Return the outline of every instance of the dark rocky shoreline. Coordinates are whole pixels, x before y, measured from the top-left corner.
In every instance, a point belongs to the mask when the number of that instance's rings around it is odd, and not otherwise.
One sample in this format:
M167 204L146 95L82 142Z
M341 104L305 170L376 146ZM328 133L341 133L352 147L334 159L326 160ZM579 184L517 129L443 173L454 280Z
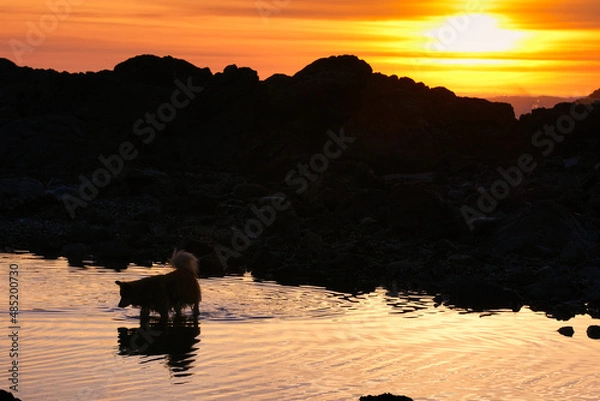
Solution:
M248 270L259 280L275 280L283 284L313 284L351 293L370 291L380 284L391 290L421 290L440 295L439 301L473 310L498 309L518 310L524 303L559 320L581 314L600 315L600 274L598 244L600 228L600 168L598 92L576 104L561 104L549 110L539 109L516 120L511 105L458 97L445 88L429 88L410 79L373 73L367 63L349 55L315 61L292 77L277 75L260 82L253 70L231 66L218 74L169 57L139 56L117 66L113 71L73 74L17 67L7 60L0 60L0 247L6 251L27 250L49 257L65 256L76 266L87 260L114 268L165 260L175 246L189 249L201 259L202 275L239 274Z

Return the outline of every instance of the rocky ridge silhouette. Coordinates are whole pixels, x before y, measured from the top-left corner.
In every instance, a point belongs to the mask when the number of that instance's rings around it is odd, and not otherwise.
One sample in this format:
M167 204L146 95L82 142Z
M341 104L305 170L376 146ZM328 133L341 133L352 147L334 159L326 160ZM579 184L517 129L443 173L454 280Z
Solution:
M399 289L420 289L443 294L442 301L472 309L517 308L522 302L560 319L580 312L598 316L600 277L597 246L600 208L598 129L600 117L594 93L587 101L560 104L551 109L537 109L516 119L511 105L457 96L447 88L430 88L411 79L374 73L368 63L353 56L335 56L317 60L292 76L278 74L261 81L253 69L231 65L217 73L174 58L140 55L119 64L113 70L73 74L22 67L0 58L0 244L5 250L26 249L51 257L64 255L75 265L89 259L123 268L130 260L144 265L164 258L176 244L198 254L205 276L251 271L257 279L274 279L285 284L311 283L349 292L367 291L378 285ZM461 296L474 286L493 288L494 299Z

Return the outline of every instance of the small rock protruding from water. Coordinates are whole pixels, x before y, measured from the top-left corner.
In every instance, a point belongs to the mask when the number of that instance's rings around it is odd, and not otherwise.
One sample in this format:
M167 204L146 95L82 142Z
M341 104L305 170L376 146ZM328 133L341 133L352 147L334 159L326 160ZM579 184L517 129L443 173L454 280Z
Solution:
M592 339L600 339L600 326L596 325L592 325L588 327L587 332L588 337Z
M393 395L390 393L386 393L379 395L375 396L371 395L363 396L360 397L359 401L413 401L413 399L403 395L401 396Z
M20 399L15 397L14 396L13 394L9 392L4 390L0 390L0 400L13 401L20 401Z
M566 327L562 327L557 330L561 335L568 337L573 337L574 333L574 330L572 326L564 326Z

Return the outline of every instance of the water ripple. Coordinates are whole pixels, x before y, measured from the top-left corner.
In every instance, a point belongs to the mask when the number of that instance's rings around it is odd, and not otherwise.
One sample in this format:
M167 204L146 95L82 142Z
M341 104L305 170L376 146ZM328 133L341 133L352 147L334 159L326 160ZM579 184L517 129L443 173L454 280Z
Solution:
M580 316L567 323L576 330L573 338L563 337L555 331L564 324L546 318L525 308L521 312L486 315L464 314L435 305L431 296L419 293L391 294L383 289L354 297L315 287L284 287L270 282L258 283L247 276L202 280L203 298L199 327L189 325L139 328L139 309L116 307L119 296L114 280L130 280L169 271L164 267L131 267L121 272L95 267L80 269L69 268L64 260L48 261L23 255L9 255L19 263L23 299L20 318L22 385L18 395L25 399L80 400L129 400L152 399L158 394L168 394L167 399L229 400L236 399L269 400L350 400L369 393L391 392L409 395L419 401L516 400L550 399L596 401L600 380L597 365L600 343L586 338L586 327L594 322L588 317ZM0 315L8 312L6 304L0 304ZM0 362L8 364L6 352Z

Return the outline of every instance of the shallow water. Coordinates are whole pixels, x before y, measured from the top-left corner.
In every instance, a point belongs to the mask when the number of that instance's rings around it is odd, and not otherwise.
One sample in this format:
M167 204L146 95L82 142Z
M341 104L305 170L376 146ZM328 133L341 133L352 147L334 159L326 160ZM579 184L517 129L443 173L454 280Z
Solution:
M356 400L362 395L388 392L407 395L417 400L597 400L600 381L598 366L600 343L585 336L587 327L599 322L583 316L561 323L524 308L520 313L505 312L484 317L434 306L431 296L415 294L391 296L382 289L355 298L316 287L288 287L270 283L256 283L249 276L200 280L203 292L199 327L184 323L166 329L154 326L139 329L139 309L118 308L118 288L113 282L169 272L163 265L150 268L132 266L120 272L100 267L70 268L65 260L44 260L28 255L2 254L0 260L4 280L0 280L1 315L4 319L0 358L4 373L2 388L8 389L11 323L8 308L10 263L18 264L19 291L18 340L19 392L14 394L24 400L142 400L146 399L189 400ZM575 327L573 338L563 337L555 331L566 324Z

